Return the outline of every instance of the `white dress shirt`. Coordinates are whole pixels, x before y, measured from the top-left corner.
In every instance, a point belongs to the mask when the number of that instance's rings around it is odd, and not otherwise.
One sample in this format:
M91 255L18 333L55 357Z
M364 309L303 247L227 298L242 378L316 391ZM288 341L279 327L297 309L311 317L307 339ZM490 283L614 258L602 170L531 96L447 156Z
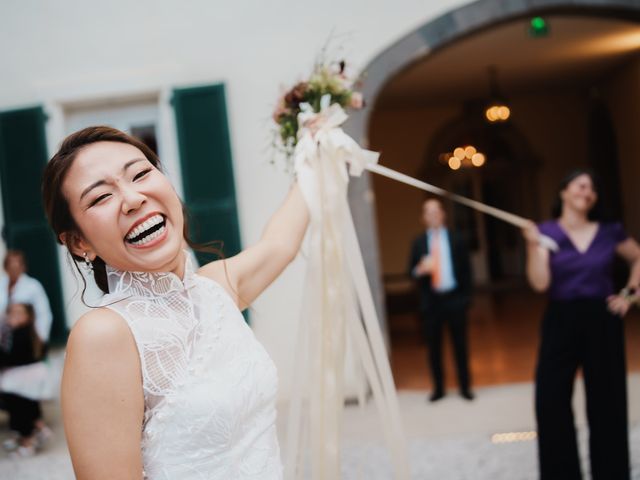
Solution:
M451 249L449 236L447 228L442 227L438 229L439 246L441 266L441 285L436 291L443 293L449 292L457 287L457 283L453 269L453 265L451 253ZM433 253L432 243L434 234L436 229L429 229L427 232L428 251Z

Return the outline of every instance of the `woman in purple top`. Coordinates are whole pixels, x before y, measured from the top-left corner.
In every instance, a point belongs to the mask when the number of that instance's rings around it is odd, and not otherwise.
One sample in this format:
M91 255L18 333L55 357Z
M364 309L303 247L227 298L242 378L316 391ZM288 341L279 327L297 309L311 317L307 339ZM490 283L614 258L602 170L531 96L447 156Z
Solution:
M640 247L635 240L627 236L620 224L599 221L597 204L598 196L593 174L586 170L577 170L569 175L561 185L555 219L536 226L532 221L523 231L527 244L527 277L534 290L548 292L549 301L543 321L536 377L536 409L540 470L540 479L582 479L572 408L573 385L578 368L582 369L585 386L589 432L591 471L593 480L608 480L629 479L626 376L623 323L622 318L636 298L635 291L640 284ZM631 270L626 289L615 295L612 278L612 264L618 254L630 263ZM555 239L560 249L556 252L550 252L541 246L538 240L541 233Z

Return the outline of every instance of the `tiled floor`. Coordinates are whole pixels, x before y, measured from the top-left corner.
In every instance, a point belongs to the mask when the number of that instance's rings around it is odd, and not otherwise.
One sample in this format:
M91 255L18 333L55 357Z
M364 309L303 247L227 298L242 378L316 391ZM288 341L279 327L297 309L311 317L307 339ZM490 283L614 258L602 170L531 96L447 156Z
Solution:
M470 365L474 386L495 385L518 382L530 382L533 378L539 337L538 331L545 304L544 298L526 291L518 291L513 293L491 294L477 294L469 313ZM421 333L417 313L389 316L392 351L392 366L397 389L430 389L431 384L426 362L427 352ZM640 310L634 308L625 319L628 371L640 371ZM449 340L445 335L444 354L444 364L447 386L456 386L455 366Z
M531 440L505 444L491 443L491 436L495 433L534 431L532 375L537 345L537 330L544 304L542 299L526 292L516 294L492 296L479 294L470 315L470 336L472 344L472 368L477 396L474 402L466 402L453 392L436 405L426 402L429 380L425 361L426 349L420 338L417 320L413 314L391 318L394 372L400 392L399 399L407 440L413 480L433 479L448 480L533 480L537 478L536 442ZM344 412L343 479L387 480L393 477L375 405L370 401L365 407L349 406ZM55 432L55 439L35 458L15 462L0 452L0 478L23 480L71 480L73 474L63 434L58 402L52 401L45 404L45 417ZM640 373L632 373L629 378L629 417L631 425L631 456L634 480L640 480ZM635 312L627 318L627 348L630 370L640 372L640 312ZM588 470L584 405L581 382L577 381L574 405L580 434L584 471ZM284 433L286 424L286 406L279 405L279 431ZM451 352L446 351L450 387L455 385ZM0 441L6 436L6 416L0 412ZM57 366L63 360L59 354Z
M408 446L411 480L533 480L537 478L536 441L531 440L503 443L492 442L492 433L529 432L535 428L532 407L533 387L531 383L478 387L476 401L466 402L456 395L449 396L436 404L426 403L426 391L400 392L399 399ZM343 428L343 480L389 480L393 478L388 450L382 437L379 417L373 401L363 407L350 406L345 409ZM57 403L48 403L44 414L57 435L44 451L34 458L13 461L0 452L0 478L22 480L72 480L73 474L61 428ZM630 420L632 424L630 449L634 480L640 480L640 373L629 377ZM588 471L583 390L578 381L574 405L579 432L584 472ZM286 424L286 406L280 405L278 430L284 433ZM0 441L6 433L0 428ZM0 415L0 427L5 423ZM281 445L287 445L281 435Z

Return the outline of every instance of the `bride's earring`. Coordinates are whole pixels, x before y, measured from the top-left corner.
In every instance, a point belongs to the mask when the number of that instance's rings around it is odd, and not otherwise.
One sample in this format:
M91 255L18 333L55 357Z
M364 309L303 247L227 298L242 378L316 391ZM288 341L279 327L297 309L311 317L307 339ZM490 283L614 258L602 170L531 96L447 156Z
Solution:
M87 252L84 252L83 255L86 270L89 272L93 271L93 265L91 261L89 260Z

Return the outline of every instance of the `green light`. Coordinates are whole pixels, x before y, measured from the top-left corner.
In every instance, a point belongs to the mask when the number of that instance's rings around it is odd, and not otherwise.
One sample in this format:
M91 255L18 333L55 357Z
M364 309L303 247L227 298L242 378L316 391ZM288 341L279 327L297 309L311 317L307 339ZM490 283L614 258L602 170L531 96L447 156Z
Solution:
M531 27L537 30L540 29L544 29L546 28L546 24L545 20L541 17L535 17L531 19Z
M529 35L533 37L543 37L548 35L548 26L546 21L542 17L536 16L538 17L534 17L530 20L529 29Z

